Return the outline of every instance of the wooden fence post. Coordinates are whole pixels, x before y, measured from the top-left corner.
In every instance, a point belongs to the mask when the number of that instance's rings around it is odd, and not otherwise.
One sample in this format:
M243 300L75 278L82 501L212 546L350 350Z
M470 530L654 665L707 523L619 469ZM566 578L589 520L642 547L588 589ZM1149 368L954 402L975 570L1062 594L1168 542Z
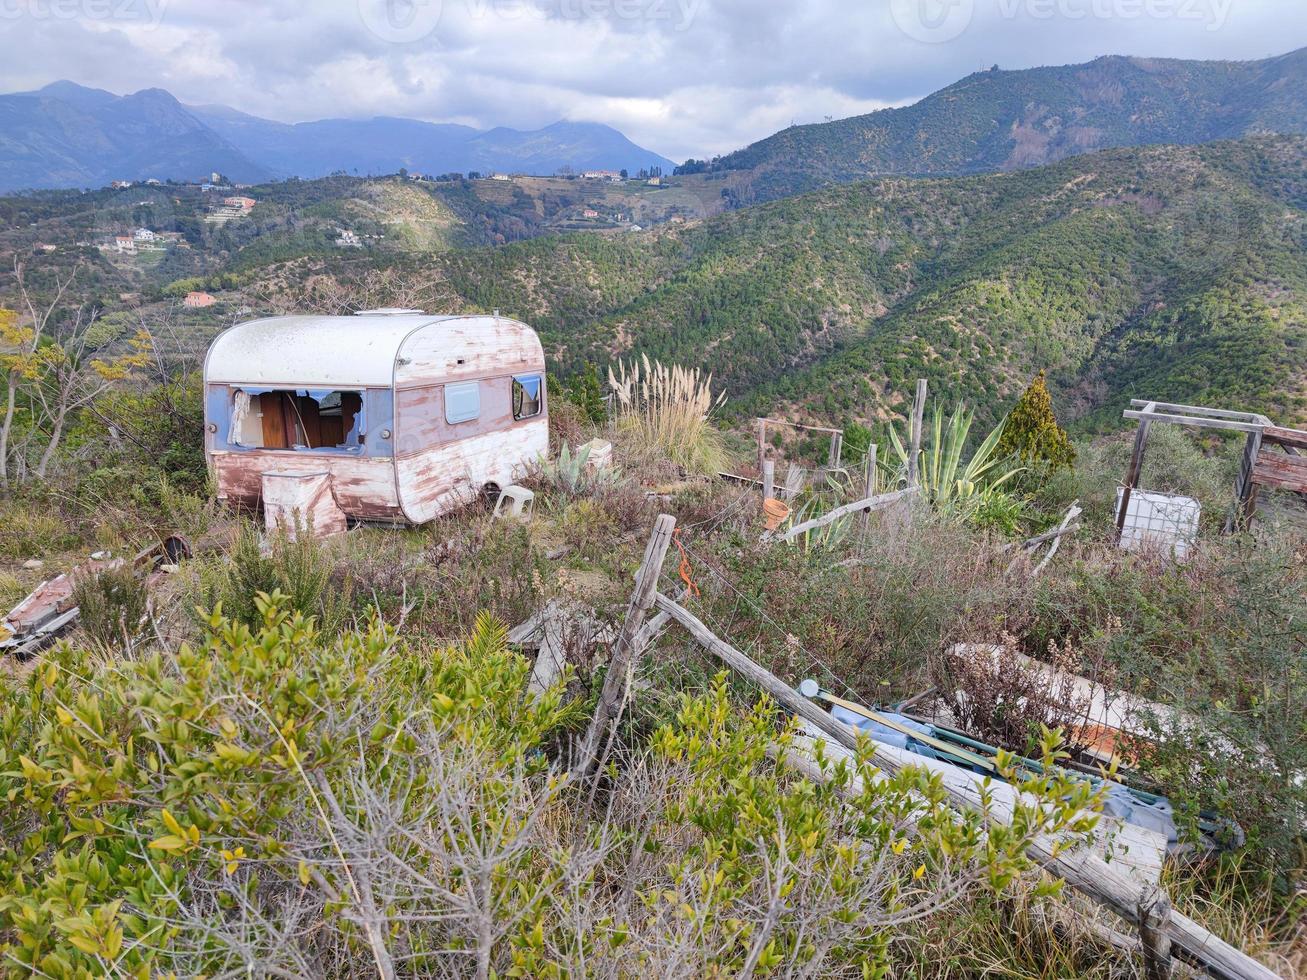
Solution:
M917 486L919 477L919 458L924 420L924 414L928 387L926 379L918 379L910 426L910 445L907 469L908 487Z
M1117 516L1116 525L1118 542L1122 534L1132 493L1138 482L1142 468L1148 431L1151 422L1145 420L1140 420L1134 443L1130 462L1122 493L1122 497Z
M1260 430L1248 433L1235 486L1235 501L1229 513L1223 530L1225 534L1230 534L1249 525L1255 513L1257 493L1253 477L1253 473L1261 446L1262 434Z
M1172 941L1168 931L1171 914L1171 902L1165 890L1158 888L1143 895L1139 904L1139 930L1147 980L1172 980Z
M764 504L769 499L774 498L775 494L774 474L775 466L774 460L768 459L762 463L762 499Z
M868 448L865 460L864 487L864 498L870 498L874 496L876 491L877 444L871 443ZM862 517L861 523L864 530L870 525L870 512L866 512Z
M760 471L766 459L766 427L767 423L765 418L757 418L756 422L757 428L757 435L756 433L757 444L758 462Z
M827 465L829 469L835 469L839 468L842 460L842 453L843 433L832 433L830 437L830 444L828 452L828 460Z
M676 520L672 515L663 514L658 517L648 543L642 564L636 574L634 587L620 635L613 649L603 687L593 717L582 742L572 773L574 779L585 779L599 759L601 748L605 749L610 729L619 712L625 695L630 665L638 654L639 638L646 615L654 603L662 567L675 529Z

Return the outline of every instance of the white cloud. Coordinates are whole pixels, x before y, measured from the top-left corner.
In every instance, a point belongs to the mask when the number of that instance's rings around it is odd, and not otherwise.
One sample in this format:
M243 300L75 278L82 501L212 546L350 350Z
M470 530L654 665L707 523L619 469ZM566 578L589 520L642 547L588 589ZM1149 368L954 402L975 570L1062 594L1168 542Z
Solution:
M539 127L560 118L609 122L641 144L677 159L728 151L788 125L850 115L912 100L993 62L1009 68L1077 62L1108 53L1184 57L1256 58L1307 43L1307 4L1267 0L773 0L223 0L12 0L0 0L0 26L7 56L0 63L0 90L25 90L62 78L119 92L159 85L191 103L221 102L255 114L290 121L330 116L403 115L482 126ZM397 19L376 24L377 11Z

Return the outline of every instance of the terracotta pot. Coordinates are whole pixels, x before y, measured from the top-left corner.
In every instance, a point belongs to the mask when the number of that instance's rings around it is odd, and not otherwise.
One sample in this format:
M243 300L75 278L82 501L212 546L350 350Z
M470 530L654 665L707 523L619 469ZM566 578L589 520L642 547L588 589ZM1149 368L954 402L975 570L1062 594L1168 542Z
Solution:
M763 511L766 521L765 526L768 531L774 531L787 519L791 511L787 504L774 498L766 498L763 503Z

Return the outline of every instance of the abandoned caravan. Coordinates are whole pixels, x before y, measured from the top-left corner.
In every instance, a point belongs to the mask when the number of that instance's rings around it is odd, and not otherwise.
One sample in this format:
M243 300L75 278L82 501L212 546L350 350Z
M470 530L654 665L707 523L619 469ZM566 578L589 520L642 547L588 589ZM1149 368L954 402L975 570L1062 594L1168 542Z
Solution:
M423 524L468 501L477 492L494 493L521 477L547 449L544 355L538 336L527 324L497 315L429 315L416 310L367 310L351 316L281 316L245 322L225 330L211 343L204 366L206 450L220 499L237 506L263 507L267 524L311 525L317 535L343 530L348 520Z

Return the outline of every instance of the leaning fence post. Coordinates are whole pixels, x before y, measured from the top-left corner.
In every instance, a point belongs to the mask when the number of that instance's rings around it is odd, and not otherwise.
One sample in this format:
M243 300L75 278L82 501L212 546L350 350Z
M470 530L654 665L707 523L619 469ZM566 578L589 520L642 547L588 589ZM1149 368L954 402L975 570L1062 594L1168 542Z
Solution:
M865 461L864 490L863 499L873 497L876 493L876 485L877 445L873 443L868 446ZM870 521L870 511L862 515L862 525L865 531Z
M1143 464L1150 422L1142 418L1138 424L1129 465L1116 518L1116 534L1118 543L1122 537L1133 491L1139 481ZM1153 409L1153 402L1144 411L1150 413Z
M774 484L774 475L775 465L774 460L768 459L762 463L762 499L764 506L768 499L772 499L775 495Z
M917 379L916 390L911 421L910 444L909 456L907 466L907 481L909 487L917 485L919 469L919 456L922 439L922 431L924 423L924 413L927 394L927 379Z
M613 649L604 683L593 717L582 742L572 774L575 779L584 779L595 764L625 697L629 667L638 652L640 630L649 609L653 606L663 562L671 542L676 520L672 515L663 514L658 517L648 543L642 564L636 574L634 587L620 635Z

